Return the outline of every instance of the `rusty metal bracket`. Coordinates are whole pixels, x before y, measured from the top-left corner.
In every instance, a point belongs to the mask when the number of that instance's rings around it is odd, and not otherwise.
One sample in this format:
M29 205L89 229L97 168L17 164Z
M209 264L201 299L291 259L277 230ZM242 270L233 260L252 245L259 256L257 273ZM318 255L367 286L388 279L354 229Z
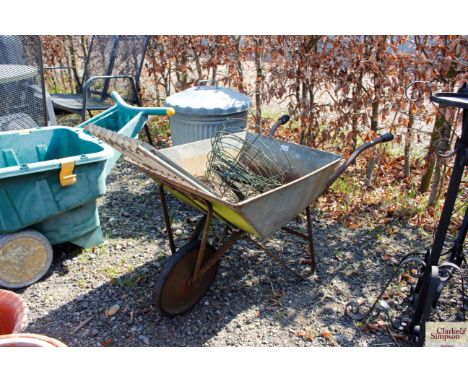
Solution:
M310 254L310 260L311 274L315 273L316 267L316 262L314 245L312 225L311 214L310 206L307 206L305 210L307 219L307 235L301 232L295 230L291 228L285 226L280 228L289 233L308 241Z
M171 252L174 255L176 251L172 228L169 215L165 193L163 184L159 184L159 194L165 223L167 234L169 241Z
M223 244L207 262L201 268L199 272L199 276L200 276L207 272L224 254L228 250L239 240L246 234L240 230L235 230L232 234L227 241L226 240Z
M199 278L201 263L202 264L208 240L209 232L213 215L213 208L210 202L205 202L207 207L207 216L205 221L201 244L196 262L193 276L192 280L196 283Z

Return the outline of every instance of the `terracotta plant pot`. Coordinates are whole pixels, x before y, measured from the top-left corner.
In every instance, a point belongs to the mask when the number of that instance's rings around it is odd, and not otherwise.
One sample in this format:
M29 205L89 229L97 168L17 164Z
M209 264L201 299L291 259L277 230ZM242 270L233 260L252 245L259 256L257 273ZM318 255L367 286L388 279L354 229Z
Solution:
M41 335L36 334L24 333L18 334L12 334L0 336L0 347L66 347L66 345L60 341L56 339Z
M25 328L27 321L27 307L22 297L16 293L0 289L0 335L5 335L15 333L20 333Z

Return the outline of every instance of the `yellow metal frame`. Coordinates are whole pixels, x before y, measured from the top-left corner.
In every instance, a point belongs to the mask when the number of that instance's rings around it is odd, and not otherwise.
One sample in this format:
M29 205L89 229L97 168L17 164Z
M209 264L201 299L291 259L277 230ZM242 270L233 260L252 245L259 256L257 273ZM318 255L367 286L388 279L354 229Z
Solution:
M235 227L244 231L245 232L256 235L260 235L256 231L241 214L237 211L215 200L210 201L213 207L214 216ZM169 187L164 184L164 189L165 189L175 196L176 198L190 206L191 206L206 213L207 211L206 204L197 200L192 198L184 193L180 192Z

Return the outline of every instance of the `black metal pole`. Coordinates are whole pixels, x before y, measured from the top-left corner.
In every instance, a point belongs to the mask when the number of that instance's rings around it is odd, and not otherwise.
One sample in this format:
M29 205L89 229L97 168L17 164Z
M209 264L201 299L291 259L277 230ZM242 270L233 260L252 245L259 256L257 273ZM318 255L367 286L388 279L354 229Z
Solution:
M433 267L438 265L451 219L455 203L465 167L467 165L468 149L468 112L465 108L463 112L462 135L456 145L456 156L442 212L436 232L435 238L429 255L426 259L426 266L425 273L428 273L427 277L421 279L422 284L418 294L413 316L409 327L411 333L416 334L418 338L418 343L422 343L420 338L424 338L424 318L428 318L433 301L431 301L429 305L427 300L433 298L434 294L430 291L434 289L434 285L429 285L429 283L434 283L434 277L429 277L429 272L433 272Z
M449 184L447 191L447 195L444 204L440 220L437 228L434 242L428 260L428 265L437 265L440 258L453 211L458 192L466 164L468 144L468 114L465 110L463 113L463 118L462 135L458 144L456 157Z

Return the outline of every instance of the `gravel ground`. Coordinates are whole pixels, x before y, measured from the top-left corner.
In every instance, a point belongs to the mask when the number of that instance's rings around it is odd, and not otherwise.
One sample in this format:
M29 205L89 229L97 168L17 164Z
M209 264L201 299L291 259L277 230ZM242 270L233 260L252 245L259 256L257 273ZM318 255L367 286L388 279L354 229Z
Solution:
M121 159L109 177L107 194L98 201L105 242L100 246L86 250L67 244L54 246L54 263L48 275L39 282L21 291L29 306L29 325L25 330L58 338L70 346L406 346L405 341L394 337L384 325L373 331L365 330L343 314L348 301L359 298L376 296L394 268L394 262L410 251L424 249L430 241L429 235L409 227L383 226L350 230L343 225L331 223L327 217L314 215L314 231L318 264L316 274L302 282L247 242L240 241L222 259L217 277L207 294L195 308L183 315L172 319L161 316L152 304L152 288L170 252L166 236L156 184ZM169 209L176 234L176 243L179 247L186 241L200 214L168 196ZM304 242L280 232L266 243L300 271L307 271L299 259L306 257ZM451 320L456 312L458 283L444 301L446 308L440 318ZM218 222L213 228L212 241L216 245L224 234L223 226ZM299 218L291 223L291 227L304 229L304 222ZM391 261L382 254L393 254Z

